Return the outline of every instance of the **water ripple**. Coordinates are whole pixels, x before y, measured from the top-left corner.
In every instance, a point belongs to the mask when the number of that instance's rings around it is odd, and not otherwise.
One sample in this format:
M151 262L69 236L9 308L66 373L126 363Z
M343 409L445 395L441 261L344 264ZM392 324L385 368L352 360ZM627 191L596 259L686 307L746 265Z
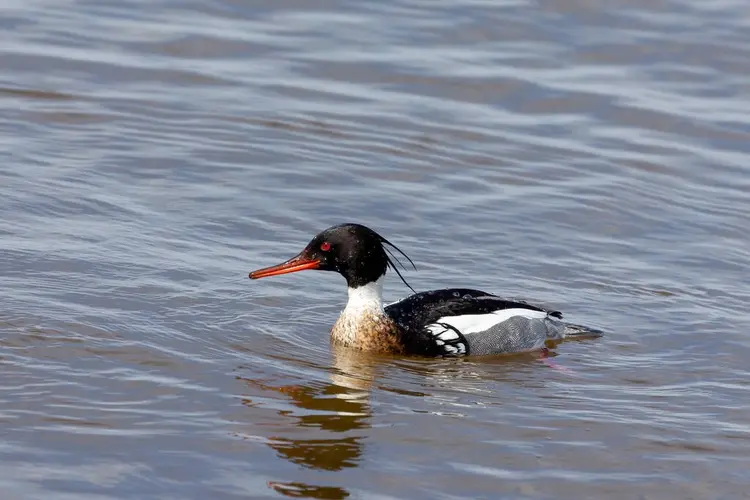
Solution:
M0 445L0 486L7 496L29 498L247 497L252 496L423 498L582 497L741 498L748 486L744 463L749 435L745 357L750 350L747 282L749 190L748 11L742 2L616 1L603 4L581 1L392 0L376 3L239 2L192 0L109 2L9 2L0 21L8 36L0 52L0 141L5 160L0 168L0 367L0 426L10 438ZM330 347L327 332L346 298L341 279L332 273L313 273L249 283L246 272L295 255L316 231L345 219L374 226L411 255L420 270L407 276L415 288L469 286L539 301L564 311L568 319L607 330L604 339L560 344L547 361L531 356L477 360L420 360L371 357ZM393 279L385 285L389 300L408 293Z

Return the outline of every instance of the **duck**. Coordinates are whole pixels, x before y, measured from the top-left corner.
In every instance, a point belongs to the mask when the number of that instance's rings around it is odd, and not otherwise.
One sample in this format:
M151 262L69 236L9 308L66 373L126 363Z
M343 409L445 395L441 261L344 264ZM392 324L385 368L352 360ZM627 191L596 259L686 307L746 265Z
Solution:
M573 337L600 337L603 331L564 322L562 313L522 300L505 298L479 290L468 288L444 288L417 293L404 278L396 263L400 261L391 249L404 256L416 271L413 260L392 243L369 227L356 223L343 223L327 228L313 237L300 253L282 263L250 272L248 277L254 280L308 270L331 271L338 273L346 280L349 298L330 332L331 341L342 346L374 353L431 357L457 357L523 353L546 350L548 345ZM383 285L388 270L393 270L401 280L414 294L392 303L384 304Z

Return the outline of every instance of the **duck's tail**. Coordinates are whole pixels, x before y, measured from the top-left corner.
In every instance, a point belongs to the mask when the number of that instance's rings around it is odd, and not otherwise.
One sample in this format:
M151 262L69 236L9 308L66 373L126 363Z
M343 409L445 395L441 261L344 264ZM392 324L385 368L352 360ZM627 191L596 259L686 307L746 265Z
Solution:
M580 325L568 323L565 323L565 328L563 336L565 338L583 339L588 338L595 338L603 336L604 332L601 330L596 329Z

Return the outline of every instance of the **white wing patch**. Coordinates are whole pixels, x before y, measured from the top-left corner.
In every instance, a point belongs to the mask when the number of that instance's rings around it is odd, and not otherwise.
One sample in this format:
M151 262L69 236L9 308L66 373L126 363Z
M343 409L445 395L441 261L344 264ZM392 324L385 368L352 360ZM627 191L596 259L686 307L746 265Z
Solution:
M488 330L495 325L503 322L514 316L522 316L532 319L543 319L547 316L547 312L534 310L523 308L509 308L495 311L491 313L470 315L450 316L446 316L437 320L436 324L444 323L453 327L464 335ZM449 330L455 335L455 331Z
M426 328L431 335L437 345L441 347L445 354L454 355L461 355L466 353L466 344L456 331L448 325L438 323L434 323L426 326Z
M531 319L542 320L548 316L548 312L522 308L510 308L483 314L452 316L445 316L430 324L425 327L444 354L455 356L467 354L466 336L476 333L489 330L494 326L514 317L521 316Z

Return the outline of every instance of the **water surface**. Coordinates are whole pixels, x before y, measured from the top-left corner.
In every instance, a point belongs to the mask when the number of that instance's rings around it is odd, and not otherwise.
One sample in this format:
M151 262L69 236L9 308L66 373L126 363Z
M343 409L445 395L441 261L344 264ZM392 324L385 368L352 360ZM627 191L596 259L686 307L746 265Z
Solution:
M254 2L178 0L114 2L30 0L7 2L2 11L3 43L0 47L0 341L0 489L6 499L213 498L643 498L743 499L750 484L746 458L750 450L748 223L750 219L750 10L740 1L514 1ZM319 230L345 220L369 224L411 255L420 270L406 275L416 290L462 286L531 299L562 310L570 321L606 329L604 339L559 344L551 366L532 356L458 360L420 360L368 356L330 347L327 333L345 300L344 280L332 273L304 273L251 283L246 272L291 257ZM385 287L389 301L409 293L393 276Z

